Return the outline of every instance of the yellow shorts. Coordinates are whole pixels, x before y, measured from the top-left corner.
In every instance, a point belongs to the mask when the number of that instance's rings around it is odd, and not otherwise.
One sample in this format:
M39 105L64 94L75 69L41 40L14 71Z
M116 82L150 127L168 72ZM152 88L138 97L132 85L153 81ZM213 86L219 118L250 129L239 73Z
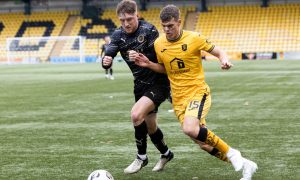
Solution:
M206 125L206 121L205 119L210 109L211 105L211 97L210 92L202 92L204 93L199 93L190 98L180 105L174 105L174 109L175 113L181 124L183 124L184 117L187 116L195 117L200 120L199 123L201 125Z

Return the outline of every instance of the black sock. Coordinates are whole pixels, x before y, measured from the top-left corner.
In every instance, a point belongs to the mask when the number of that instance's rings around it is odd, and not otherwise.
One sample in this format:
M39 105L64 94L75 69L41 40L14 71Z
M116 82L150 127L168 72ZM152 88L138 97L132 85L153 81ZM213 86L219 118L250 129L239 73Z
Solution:
M145 121L143 121L140 125L136 126L134 126L135 130L135 134L136 144L138 150L138 154L142 155L146 154L147 144L147 127Z
M165 144L163 138L163 134L162 132L158 127L157 130L154 134L149 135L151 139L151 140L156 147L160 152L162 154L166 153L168 150L168 146Z
M196 139L202 142L205 142L207 138L208 131L207 128L204 128L200 127L199 132L199 133Z
M211 152L208 153L211 154L211 155L216 157L223 161L228 162L229 162L228 158L227 158L226 154L220 152L218 149L214 148L213 149Z
M215 148L212 148L214 149L210 152L208 153L214 156L218 153L219 153L219 150Z
M110 75L113 75L113 70L114 69L110 68Z

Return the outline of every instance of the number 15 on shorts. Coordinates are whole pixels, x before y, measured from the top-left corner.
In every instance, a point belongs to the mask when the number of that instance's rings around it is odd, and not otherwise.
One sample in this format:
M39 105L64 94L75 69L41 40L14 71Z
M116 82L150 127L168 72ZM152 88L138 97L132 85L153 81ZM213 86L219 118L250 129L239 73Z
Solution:
M197 111L200 106L201 102L196 100L194 100L190 102L189 105L187 109L188 111L192 111L196 109L197 109Z

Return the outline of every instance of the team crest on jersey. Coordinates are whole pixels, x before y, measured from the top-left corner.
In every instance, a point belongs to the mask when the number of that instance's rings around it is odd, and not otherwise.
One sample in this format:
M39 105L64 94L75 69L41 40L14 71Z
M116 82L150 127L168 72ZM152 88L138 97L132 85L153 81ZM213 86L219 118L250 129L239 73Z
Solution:
M144 42L145 37L143 36L145 35L139 35L137 39L138 42L140 43Z
M187 50L187 44L183 44L182 46L182 50L185 51Z

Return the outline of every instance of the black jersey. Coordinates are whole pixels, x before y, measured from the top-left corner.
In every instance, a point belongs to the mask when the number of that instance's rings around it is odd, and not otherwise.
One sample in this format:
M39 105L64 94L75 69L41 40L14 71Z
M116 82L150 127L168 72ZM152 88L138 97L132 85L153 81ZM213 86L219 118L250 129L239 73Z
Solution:
M148 57L149 60L157 63L156 53L154 47L154 41L158 38L159 34L156 28L151 24L147 22L140 20L137 30L131 34L127 34L121 27L115 30L111 37L111 42L107 47L106 45L105 54L106 56L110 56L114 58L120 50L120 52L122 57L128 65L131 70L134 77L134 81L135 85L140 84L155 84L153 83L169 84L168 78L167 78L166 74L157 73L147 68L141 67L137 65L132 61L129 60L128 53L129 50L134 50L143 54Z

